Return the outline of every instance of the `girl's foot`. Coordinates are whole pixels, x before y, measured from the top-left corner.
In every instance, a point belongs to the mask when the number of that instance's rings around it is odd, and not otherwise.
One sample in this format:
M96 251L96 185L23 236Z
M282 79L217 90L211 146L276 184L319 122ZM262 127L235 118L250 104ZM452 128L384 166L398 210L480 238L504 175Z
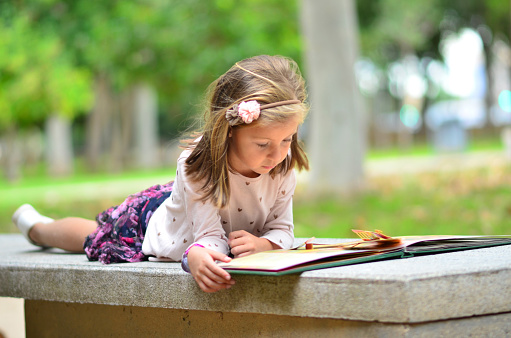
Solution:
M30 231L35 224L40 223L50 223L54 221L52 218L47 217L40 214L29 204L24 204L17 209L12 217L13 224L14 223L29 242L37 246L43 246L36 243L31 239L29 235Z

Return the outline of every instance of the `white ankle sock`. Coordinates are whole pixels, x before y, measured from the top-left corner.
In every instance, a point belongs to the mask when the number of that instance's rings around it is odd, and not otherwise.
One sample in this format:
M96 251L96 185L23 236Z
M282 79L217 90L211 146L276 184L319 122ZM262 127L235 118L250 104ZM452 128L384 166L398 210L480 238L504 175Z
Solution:
M31 229L35 224L40 223L49 223L54 221L54 219L44 216L40 214L29 204L24 204L17 209L13 215L12 218L13 223L16 225L21 232L32 244L37 245L28 235Z

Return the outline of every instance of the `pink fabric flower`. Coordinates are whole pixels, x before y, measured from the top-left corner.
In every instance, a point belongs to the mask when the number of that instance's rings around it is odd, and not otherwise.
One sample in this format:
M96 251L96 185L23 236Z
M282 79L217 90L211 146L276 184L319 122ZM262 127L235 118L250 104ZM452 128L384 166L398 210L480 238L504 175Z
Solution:
M238 109L238 114L242 119L245 123L249 124L250 123L254 120L258 119L258 118L260 114L260 105L257 101L253 100L251 101L244 101L239 104Z

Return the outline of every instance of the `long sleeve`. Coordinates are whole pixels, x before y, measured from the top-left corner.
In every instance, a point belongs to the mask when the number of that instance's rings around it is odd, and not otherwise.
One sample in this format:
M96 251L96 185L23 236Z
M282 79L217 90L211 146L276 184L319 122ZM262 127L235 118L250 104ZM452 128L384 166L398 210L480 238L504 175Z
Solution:
M203 203L200 199L201 182L192 182L185 174L185 160L190 152L184 152L178 160L176 176L171 196L156 210L149 223L143 245L143 252L147 255L153 255L159 258L169 258L175 261L180 261L183 253L192 243L197 242L208 248L228 254L229 249L227 243L227 238L223 229L218 211L211 203Z

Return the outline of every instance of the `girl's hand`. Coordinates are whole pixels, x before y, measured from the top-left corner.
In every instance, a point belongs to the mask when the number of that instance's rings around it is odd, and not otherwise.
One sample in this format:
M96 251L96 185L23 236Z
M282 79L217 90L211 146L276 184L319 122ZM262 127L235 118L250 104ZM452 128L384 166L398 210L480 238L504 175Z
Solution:
M225 262L230 262L231 258L223 254L216 251L203 248L198 246L193 246L188 253L188 264L192 275L199 286L204 291L209 293L229 288L234 284L234 280L231 280L231 276L226 271L219 267L215 262L217 260Z
M228 243L231 248L231 252L235 258L245 256L259 252L268 250L281 249L279 247L268 240L264 238L260 238L249 233L243 230L234 231L229 234L229 238Z

